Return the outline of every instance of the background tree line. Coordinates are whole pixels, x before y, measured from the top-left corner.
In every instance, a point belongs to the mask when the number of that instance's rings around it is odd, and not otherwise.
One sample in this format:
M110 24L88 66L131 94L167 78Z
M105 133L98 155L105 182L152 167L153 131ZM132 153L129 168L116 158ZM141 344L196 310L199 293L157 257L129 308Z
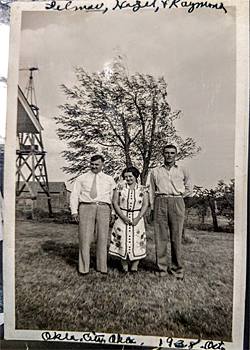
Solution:
M235 182L232 178L228 184L227 184L222 180L219 181L217 185L214 189L204 189L201 187L195 186L193 196L186 199L186 208L187 220L192 211L196 211L195 212L199 218L200 223L205 226L205 218L211 215L213 227L213 231L218 232L222 230L221 226L218 219L220 217L224 217L226 220L230 230L233 231L234 221L234 194Z

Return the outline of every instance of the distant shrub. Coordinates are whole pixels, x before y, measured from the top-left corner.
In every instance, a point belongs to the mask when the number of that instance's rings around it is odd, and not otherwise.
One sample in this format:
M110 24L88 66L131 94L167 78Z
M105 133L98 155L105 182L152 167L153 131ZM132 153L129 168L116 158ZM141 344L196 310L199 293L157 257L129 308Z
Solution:
M69 210L66 209L64 210L59 211L61 212L53 213L53 217L52 220L53 222L62 223L76 223L72 221L72 219L71 214Z
M41 208L34 208L33 211L33 218L36 220L46 219L49 218L49 213L43 209Z

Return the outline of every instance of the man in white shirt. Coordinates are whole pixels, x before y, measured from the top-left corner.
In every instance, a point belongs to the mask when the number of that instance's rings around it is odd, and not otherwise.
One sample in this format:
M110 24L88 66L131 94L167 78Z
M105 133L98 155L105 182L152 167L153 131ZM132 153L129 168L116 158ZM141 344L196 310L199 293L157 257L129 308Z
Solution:
M90 171L78 177L75 182L71 193L70 202L72 217L79 225L79 275L85 275L89 273L90 257L90 245L95 240L97 244L96 249L96 269L103 274L107 274L107 250L109 226L111 214L112 197L116 184L112 177L103 173L102 170L104 163L104 158L100 155L94 155L90 161Z
M182 165L176 164L177 148L173 145L166 145L163 150L164 164L152 170L150 178L150 199L152 215L154 219L154 224L156 247L156 261L158 269L157 274L160 276L166 276L169 272L179 279L183 279L183 267L181 257L181 251L182 235L185 212L185 204L183 198L192 195L192 187L189 173ZM167 255L167 249L169 238L171 245L171 262Z

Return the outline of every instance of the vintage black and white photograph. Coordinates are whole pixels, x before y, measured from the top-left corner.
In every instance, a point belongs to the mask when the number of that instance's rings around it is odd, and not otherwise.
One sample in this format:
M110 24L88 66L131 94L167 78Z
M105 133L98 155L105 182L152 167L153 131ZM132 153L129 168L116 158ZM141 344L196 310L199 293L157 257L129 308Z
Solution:
M239 75L237 66L238 40L237 23L238 7L232 3L189 6L187 2L172 1L134 2L115 0L102 3L88 1L82 2L15 3L12 8L12 15L9 78L6 150L9 154L8 169L15 169L15 175L6 175L9 207L7 227L10 231L8 258L12 265L12 278L5 284L11 301L7 309L7 337L17 339L54 340L62 340L66 332L81 342L93 342L178 347L191 346L196 349L212 345L222 349L235 349L243 335L244 307L244 274L246 209L245 185L247 138L241 131L248 125L244 115L244 100L238 108L237 92ZM240 207L236 216L236 202Z

